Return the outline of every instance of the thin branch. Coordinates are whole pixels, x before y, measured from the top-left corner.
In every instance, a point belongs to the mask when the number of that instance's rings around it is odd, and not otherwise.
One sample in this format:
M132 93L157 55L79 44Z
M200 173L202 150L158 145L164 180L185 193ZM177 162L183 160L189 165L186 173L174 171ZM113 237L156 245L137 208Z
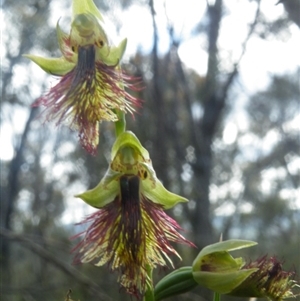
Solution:
M39 245L32 241L26 238L22 235L16 234L11 231L6 230L0 227L0 235L10 240L20 242L25 247L33 252L45 260L49 262L81 284L85 286L96 296L104 300L112 300L108 295L101 293L101 287L90 279L71 266L68 265L57 257Z

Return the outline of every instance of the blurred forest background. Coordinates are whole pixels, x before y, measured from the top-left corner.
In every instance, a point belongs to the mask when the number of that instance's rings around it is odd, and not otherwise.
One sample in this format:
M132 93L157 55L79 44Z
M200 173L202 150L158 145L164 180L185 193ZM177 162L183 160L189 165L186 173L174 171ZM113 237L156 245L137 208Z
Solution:
M203 246L217 241L223 232L223 239L236 238L258 241L259 245L243 253L247 259L265 255L278 255L287 270L293 269L300 273L299 186L300 166L299 149L300 145L299 132L300 117L299 100L299 60L295 62L295 68L287 73L268 73L267 84L263 89L251 91L245 87L240 75L240 65L247 50L247 46L253 39L289 42L292 32L300 28L300 0L272 1L274 8L281 7L282 13L278 18L270 20L267 11L262 10L263 0L226 1L220 0L203 2L205 13L199 17L190 36L199 38L199 44L207 54L206 74L200 74L185 65L178 53L184 40L174 29L177 20L168 19L167 8L165 16L170 44L165 54L159 51L159 28L156 7L158 0L94 1L104 15L112 19L118 29L122 28L122 13L135 6L148 10L150 24L135 24L138 29L151 28L153 33L150 37L151 51L138 50L125 58L123 66L128 73L142 78L145 88L138 96L145 100L143 107L133 120L127 115L128 128L136 133L142 143L149 151L157 174L167 188L188 198L190 202L169 211L185 230L184 234L198 246L197 251L178 246L183 261L175 261L177 267L191 264L193 259ZM63 301L69 288L73 290L72 299L84 301L101 300L130 300L130 297L120 294L115 275L108 272L106 268L97 268L90 265L73 266L70 251L76 243L68 238L81 230L75 224L91 211L81 200L73 198L73 195L95 186L104 174L113 140L113 125L102 122L99 152L95 158L87 154L79 147L76 135L63 126L58 130L51 123L43 126L37 117L39 111L29 105L55 82L54 78L46 75L21 55L25 52L50 56L60 56L56 39L55 24L59 17L69 15L71 1L48 0L3 0L1 10L3 26L1 52L2 56L1 145L10 155L1 159L1 301ZM229 19L239 12L229 9L233 3L251 4L254 13L250 13L251 22L241 19L241 24L248 30L243 38L238 41L239 49L235 56L221 48L222 22L225 17ZM208 293L199 289L171 300L207 300ZM2 142L4 137L11 136L11 144ZM162 277L166 271L158 271L157 279ZM258 74L253 73L253 83L259 78ZM62 10L54 9L58 2ZM278 61L287 59L283 55Z

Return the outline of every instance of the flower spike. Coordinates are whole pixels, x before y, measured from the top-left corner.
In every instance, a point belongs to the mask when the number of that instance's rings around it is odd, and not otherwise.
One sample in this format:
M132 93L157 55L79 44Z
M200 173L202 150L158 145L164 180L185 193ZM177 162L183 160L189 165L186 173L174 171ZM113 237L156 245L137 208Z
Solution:
M104 177L95 188L76 196L100 210L88 217L83 223L91 223L87 230L77 236L85 236L76 248L77 253L75 261L80 262L93 262L96 266L108 265L112 271L119 270L119 283L130 294L134 295L138 298L144 294L146 287L153 287L147 271L148 266L151 270L158 266L165 266L168 262L173 265L169 256L173 254L181 258L169 242L175 242L191 246L195 246L183 237L178 231L182 228L162 210L171 207L180 202L186 202L187 200L166 190L157 178L150 159L148 151L142 146L134 134L130 132L124 132L117 139L112 149L112 155L109 167Z

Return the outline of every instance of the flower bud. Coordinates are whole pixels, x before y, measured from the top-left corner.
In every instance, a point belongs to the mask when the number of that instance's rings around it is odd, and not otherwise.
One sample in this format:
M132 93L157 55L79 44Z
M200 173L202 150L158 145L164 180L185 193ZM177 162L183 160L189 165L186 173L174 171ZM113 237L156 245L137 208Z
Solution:
M233 258L228 252L231 251L252 246L256 244L256 242L240 240L229 240L207 246L198 255L193 264L193 276L196 282L203 286L208 288L219 294L225 294L242 297L249 297L266 298L274 301L278 301L295 296L292 289L300 286L293 279L294 273L283 271L282 264L274 257L267 258L266 256L246 264L242 258Z
M231 251L252 246L256 244L255 242L242 240L229 240L210 245L202 249L196 258L193 263L193 274L195 281L201 285L221 294L227 294L231 292L253 273L258 270L256 268L242 269L245 263L242 258L233 258L228 251Z

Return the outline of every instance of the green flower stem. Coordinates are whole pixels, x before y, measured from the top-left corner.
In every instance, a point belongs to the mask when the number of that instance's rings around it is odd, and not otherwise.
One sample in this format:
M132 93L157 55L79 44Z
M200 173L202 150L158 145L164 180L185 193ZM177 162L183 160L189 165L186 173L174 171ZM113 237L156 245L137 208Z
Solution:
M126 128L126 124L125 113L119 110L116 113L118 117L118 121L115 122L115 129L116 137L117 137L124 132L125 132Z
M221 300L220 295L219 293L215 292L214 291L214 296L213 301L220 301Z
M147 273L150 279L150 282L151 283L147 284L147 289L145 293L143 301L155 301L153 285L151 284L153 283L152 278L152 270L150 266L148 264L147 267Z

